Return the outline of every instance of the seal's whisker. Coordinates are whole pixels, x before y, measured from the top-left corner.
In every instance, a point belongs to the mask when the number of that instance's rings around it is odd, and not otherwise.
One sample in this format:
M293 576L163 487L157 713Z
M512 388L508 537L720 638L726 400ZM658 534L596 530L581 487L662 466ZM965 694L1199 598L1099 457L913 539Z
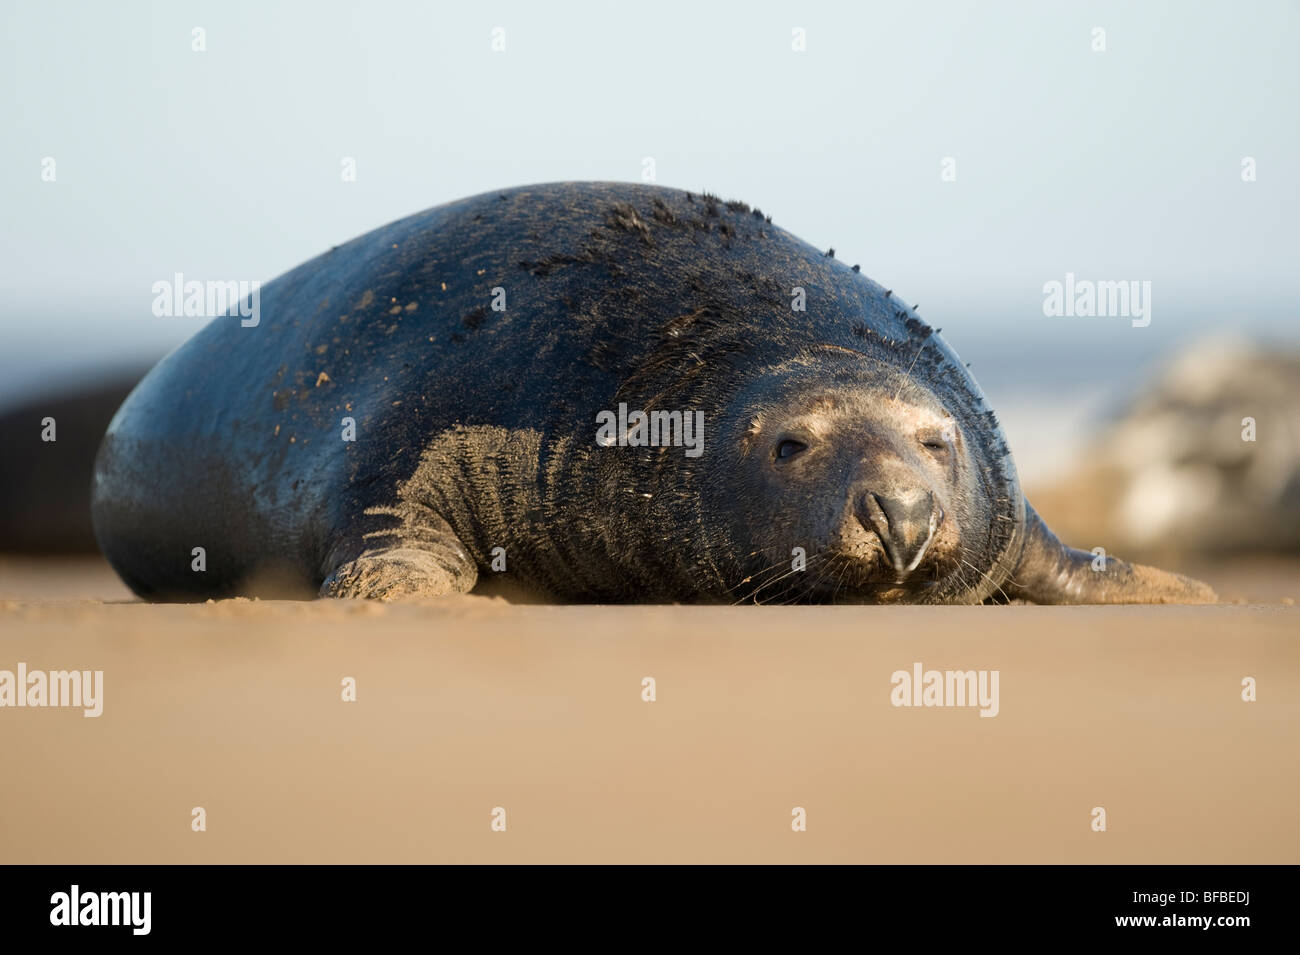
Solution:
M898 389L892 399L897 400L903 388L911 379L912 370L929 340L929 335L923 340L921 345L904 375L904 380L900 384Z
M752 582L757 578L781 568L788 567L792 563L789 557L784 556L771 564L748 575L736 584L726 589L725 593L733 593L741 587ZM749 556L753 556L776 550L783 550L785 545L776 545L772 547L755 550Z
M780 576L765 582L749 594L737 600L733 606L751 601L757 605L765 604L787 592L791 584L769 597L764 598L760 596L767 589L796 574L803 573L804 571L791 570Z
M806 573L808 568L820 559L826 557L826 552L818 552L806 560L805 567L801 570L792 568L780 576L765 582L757 588L749 595L737 601L737 605L751 599L757 604L762 603L768 603L772 600L784 595L791 588L788 586L765 601L760 601L757 596L764 590L796 574Z
M958 556L958 560L963 564L976 572L993 585L998 592L1009 602L1011 598L1006 593L1003 589L990 575L962 557Z

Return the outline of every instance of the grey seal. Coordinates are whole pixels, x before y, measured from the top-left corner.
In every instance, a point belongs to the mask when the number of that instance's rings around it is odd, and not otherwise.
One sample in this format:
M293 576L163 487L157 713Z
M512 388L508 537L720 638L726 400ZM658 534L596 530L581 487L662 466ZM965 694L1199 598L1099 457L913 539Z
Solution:
M288 272L262 289L256 323L235 313L216 319L150 371L115 415L98 454L93 485L93 523L102 550L132 590L150 599L194 599L251 592L261 579L291 580L331 597L433 597L465 591L494 573L555 600L618 602L1197 602L1215 599L1208 586L1181 576L1063 547L1026 502L998 422L965 366L942 337L890 291L742 203L652 185L568 182L507 189L441 205L363 235Z

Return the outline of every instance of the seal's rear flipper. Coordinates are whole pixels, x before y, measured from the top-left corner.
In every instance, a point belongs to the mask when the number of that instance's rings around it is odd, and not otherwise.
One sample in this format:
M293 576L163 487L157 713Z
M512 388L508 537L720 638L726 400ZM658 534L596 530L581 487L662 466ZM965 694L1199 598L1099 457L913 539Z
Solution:
M1109 556L1104 557L1064 546L1026 502L1026 542L1020 561L1004 589L1008 596L1043 604L1112 604L1177 603L1200 604L1217 602L1217 596L1209 586L1193 579L1147 566L1129 563Z

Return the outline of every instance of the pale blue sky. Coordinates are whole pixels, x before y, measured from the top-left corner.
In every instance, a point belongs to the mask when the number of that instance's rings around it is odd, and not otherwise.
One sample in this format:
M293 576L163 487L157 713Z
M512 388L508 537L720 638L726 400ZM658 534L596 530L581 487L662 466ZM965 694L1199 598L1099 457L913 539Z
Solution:
M257 3L7 2L0 31L0 209L1 374L12 391L61 368L153 353L187 338L200 323L151 315L151 283L179 271L196 278L268 280L337 243L426 206L506 185L563 179L640 179L643 157L654 156L660 184L715 192L760 206L780 225L847 260L916 303L964 356L999 357L1010 337L1033 353L1091 354L1102 375L1109 354L1118 368L1209 328L1294 329L1300 165L1300 6L1289 2L1143 3L675 3ZM1041 285L1069 271L1083 277L1153 281L1151 328L1044 318ZM1241 182L1241 157L1257 158L1258 182ZM358 181L340 181L340 159L356 157ZM55 157L58 182L41 182L41 159ZM940 161L955 156L957 182L940 181ZM790 50L794 26L807 29L807 53ZM191 51L192 27L206 29L206 53ZM506 52L491 52L491 29L506 29ZM1094 26L1106 29L1107 52L1091 51Z

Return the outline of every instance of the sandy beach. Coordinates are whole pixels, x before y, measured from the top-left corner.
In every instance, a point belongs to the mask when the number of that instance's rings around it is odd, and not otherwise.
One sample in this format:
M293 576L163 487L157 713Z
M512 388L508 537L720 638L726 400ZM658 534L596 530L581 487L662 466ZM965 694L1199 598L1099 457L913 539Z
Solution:
M1205 573L1230 603L1207 607L689 607L529 606L478 595L412 605L236 600L194 605L147 605L134 601L101 561L5 559L0 565L0 670L103 670L102 716L89 719L73 708L0 709L0 747L10 768L0 823L0 860L19 863L476 862L1300 863L1295 740L1300 732L1300 617L1296 564L1256 561ZM891 674L923 668L998 671L998 715L984 719L974 707L893 706ZM1246 676L1257 681L1257 702L1241 700ZM195 806L206 812L206 832L190 828ZM1093 831L1094 807L1105 808L1106 831ZM796 807L806 811L806 832L791 829ZM356 701L343 702L341 686L355 679ZM642 700L645 677L654 678L655 701ZM497 809L504 809L505 831L491 827Z

